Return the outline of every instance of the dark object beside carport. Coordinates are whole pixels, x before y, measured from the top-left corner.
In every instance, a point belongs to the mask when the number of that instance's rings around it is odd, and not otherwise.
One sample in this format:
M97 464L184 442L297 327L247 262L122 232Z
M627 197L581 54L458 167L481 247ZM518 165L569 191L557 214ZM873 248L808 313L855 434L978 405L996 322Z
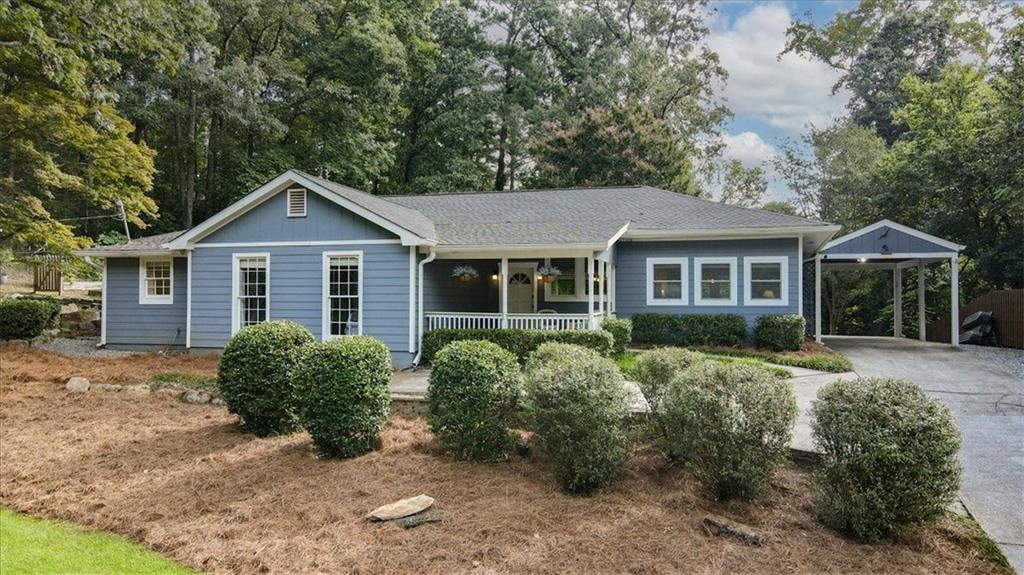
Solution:
M979 345L998 345L994 329L993 313L988 311L978 311L965 318L961 325L963 331L960 336L961 343Z

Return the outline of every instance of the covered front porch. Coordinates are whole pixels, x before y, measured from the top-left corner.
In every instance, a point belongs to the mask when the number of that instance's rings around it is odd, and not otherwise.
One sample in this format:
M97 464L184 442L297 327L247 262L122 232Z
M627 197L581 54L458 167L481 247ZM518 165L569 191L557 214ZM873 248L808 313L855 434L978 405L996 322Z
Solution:
M602 317L615 314L614 272L613 253L606 252L549 252L497 254L493 257L477 254L448 253L438 254L424 266L423 330L444 329L517 329L576 330L599 329Z

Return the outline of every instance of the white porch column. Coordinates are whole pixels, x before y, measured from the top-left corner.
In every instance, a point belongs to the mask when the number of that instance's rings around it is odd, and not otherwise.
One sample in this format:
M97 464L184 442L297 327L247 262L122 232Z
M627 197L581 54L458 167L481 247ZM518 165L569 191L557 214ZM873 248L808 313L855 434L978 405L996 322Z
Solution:
M821 290L822 285L821 270L821 256L816 254L815 259L815 340L818 344L822 342L822 335L821 331L822 319Z
M959 289L958 256L950 257L951 273L951 344L954 348L959 346L959 331L960 327L959 314Z
M598 306L601 317L605 315L606 296L605 298L607 271L607 262L601 261L599 259L598 286L598 291L599 301Z
M893 317L894 337L902 337L902 269L897 265L893 271Z
M609 293L609 313L612 314L616 313L616 302L615 279L615 266L610 263L608 267L609 271L608 285Z
M595 289L594 280L594 273L595 261L592 254L587 257L587 267L588 303L587 305L590 329L596 329L593 312L594 310L594 293Z
M926 318L926 296L924 271L925 269L923 261L919 259L917 265L918 282L917 291L918 307L919 329L919 340L923 342L926 341L926 327L927 323Z
M504 256L501 260L499 277L500 293L501 326L504 330L508 328L508 295L507 291L508 287L508 258Z

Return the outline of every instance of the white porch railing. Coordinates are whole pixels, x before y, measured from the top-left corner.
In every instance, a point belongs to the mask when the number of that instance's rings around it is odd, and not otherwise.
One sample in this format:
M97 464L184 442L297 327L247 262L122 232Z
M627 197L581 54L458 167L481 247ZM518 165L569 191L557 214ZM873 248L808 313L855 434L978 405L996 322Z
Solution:
M567 330L585 330L591 328L591 315L585 313L575 314L507 314L507 325L503 325L503 318L501 313L475 312L425 312L425 330L442 329L500 329L504 327L512 329ZM594 312L593 317L600 317L600 312Z

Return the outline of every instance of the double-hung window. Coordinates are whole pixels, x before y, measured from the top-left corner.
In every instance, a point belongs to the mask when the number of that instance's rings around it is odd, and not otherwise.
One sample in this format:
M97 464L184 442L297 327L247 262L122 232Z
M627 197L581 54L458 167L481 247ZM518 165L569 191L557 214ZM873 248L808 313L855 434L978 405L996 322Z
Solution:
M269 300L270 294L269 285L270 277L269 270L270 258L269 254L234 254L233 285L232 333L236 332L242 328L269 320Z
M647 258L646 284L647 288L647 305L686 305L688 301L688 275L687 258L665 257Z
M694 259L695 289L694 305L712 306L717 305L728 305L735 306L737 302L737 279L736 275L737 257L702 257Z
M745 282L744 305L787 305L789 299L788 272L788 258L784 256L753 256L744 258L744 272Z
M586 301L588 290L586 279L586 258L550 258L545 260L545 265L558 268L560 274L549 283L544 283L545 301Z
M173 258L167 258L140 258L139 263L139 303L143 305L154 304L173 304Z
M362 256L361 252L329 252L324 254L323 275L323 312L322 323L324 327L323 340L348 335L357 335L362 333L362 273L361 266Z

